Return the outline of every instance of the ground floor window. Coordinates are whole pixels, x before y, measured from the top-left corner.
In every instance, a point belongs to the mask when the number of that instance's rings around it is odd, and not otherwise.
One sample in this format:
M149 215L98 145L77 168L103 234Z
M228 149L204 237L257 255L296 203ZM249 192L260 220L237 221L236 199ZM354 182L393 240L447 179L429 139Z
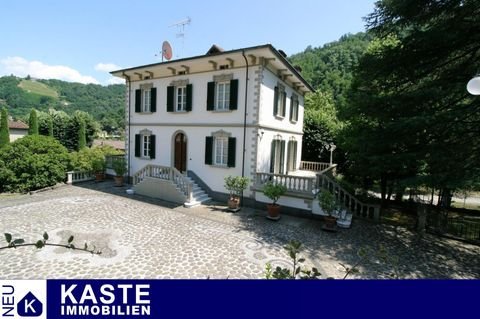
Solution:
M155 135L151 134L151 132L147 130L145 130L135 135L135 156L137 157L154 159L155 157Z

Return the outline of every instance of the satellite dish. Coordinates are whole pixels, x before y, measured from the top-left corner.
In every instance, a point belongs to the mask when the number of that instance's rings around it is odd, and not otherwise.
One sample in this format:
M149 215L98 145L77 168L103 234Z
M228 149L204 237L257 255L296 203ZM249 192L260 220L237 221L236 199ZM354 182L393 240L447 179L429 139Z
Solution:
M164 41L162 45L162 60L164 57L167 61L171 59L172 57L172 49L170 43L168 41Z

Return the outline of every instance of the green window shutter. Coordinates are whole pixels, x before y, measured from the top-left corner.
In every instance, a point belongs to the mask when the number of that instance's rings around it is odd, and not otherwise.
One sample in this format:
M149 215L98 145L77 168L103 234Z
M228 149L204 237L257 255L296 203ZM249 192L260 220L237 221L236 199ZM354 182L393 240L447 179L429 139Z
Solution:
M136 134L135 137L135 157L140 157L141 155L141 145L142 141L141 140L141 136L140 134Z
M155 150L156 140L155 135L151 135L150 138L150 150L149 154L151 159L155 159Z
M212 165L213 161L213 138L212 136L208 136L206 137L205 148L205 164L210 165Z
M292 121L294 120L294 116L293 118L294 112L294 97L296 96L292 95L290 101L290 109L289 120Z
M278 98L279 90L277 86L274 89L274 102L273 111L273 115L276 116L278 111Z
M293 144L293 153L294 151L293 158L293 170L295 171L297 168L297 141L294 141Z
M286 143L283 139L283 141L281 141L280 156L280 174L284 174L285 155L285 147Z
M151 102L151 106L150 111L152 112L156 112L156 105L157 89L155 88L151 88L150 92Z
M173 86L168 86L167 89L167 112L174 112L174 103L175 87Z
M238 98L238 79L234 79L230 81L230 100L229 109L232 110L237 110Z
M192 84L188 84L186 87L186 111L192 111L192 106L193 90L193 86Z
M299 103L298 96L295 101L295 106L296 110L295 117L295 121L299 122L298 121L299 111Z
M135 90L135 112L141 112L141 97L142 91L140 89L136 89L138 90Z
M270 165L270 173L274 173L275 169L275 160L276 144L276 140L273 140L271 144L271 148Z
M286 113L286 107L287 107L286 103L286 99L287 97L286 92L282 92L283 103L283 107L281 116L284 117L285 117Z
M213 111L215 107L215 87L216 83L214 82L208 82L207 91L207 111Z
M235 167L236 151L236 138L234 138L230 137L229 139L228 137L228 159L227 166L230 167Z

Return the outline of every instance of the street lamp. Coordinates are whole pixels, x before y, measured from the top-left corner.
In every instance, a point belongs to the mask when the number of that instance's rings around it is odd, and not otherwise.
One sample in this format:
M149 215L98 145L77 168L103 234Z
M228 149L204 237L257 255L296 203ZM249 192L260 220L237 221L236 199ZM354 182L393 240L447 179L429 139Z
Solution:
M336 145L332 143L330 143L329 145L328 143L328 148L330 152L330 166L334 165L333 164L333 152L336 148Z
M480 95L480 75L478 75L474 77L467 83L467 90L470 94L475 95Z

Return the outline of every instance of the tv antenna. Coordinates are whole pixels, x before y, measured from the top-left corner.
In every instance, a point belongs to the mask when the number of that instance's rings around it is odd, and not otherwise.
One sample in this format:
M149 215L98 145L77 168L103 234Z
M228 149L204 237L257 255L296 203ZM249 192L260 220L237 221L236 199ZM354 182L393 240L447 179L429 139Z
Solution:
M191 21L191 19L190 17L186 17L188 18L179 21L169 26L170 27L177 27L177 31L178 31L176 35L177 38L181 38L182 43L181 48L181 52L182 54L184 49L185 31L185 27L186 25L190 25ZM179 56L177 53L177 57Z

